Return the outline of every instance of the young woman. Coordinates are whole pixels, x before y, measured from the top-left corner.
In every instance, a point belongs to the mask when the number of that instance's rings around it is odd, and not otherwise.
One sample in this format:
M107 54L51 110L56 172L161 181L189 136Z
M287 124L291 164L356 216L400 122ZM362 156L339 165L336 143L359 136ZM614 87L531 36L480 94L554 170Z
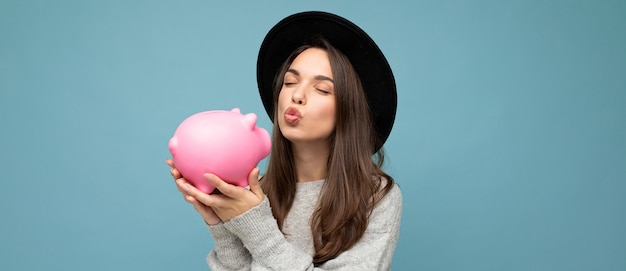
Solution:
M272 149L267 170L259 182L259 169L254 169L249 175L249 189L234 186L209 173L205 177L222 193L208 195L197 190L183 178L169 159L171 173L185 199L193 205L206 222L215 241L215 248L208 254L207 261L212 270L389 270L399 234L402 205L401 192L391 177L381 170L384 155L381 148L389 134L395 117L396 103L395 83L389 66L381 51L365 32L352 23L336 15L320 12L304 12L287 17L271 29L261 46L258 62L257 78L262 101L274 124Z

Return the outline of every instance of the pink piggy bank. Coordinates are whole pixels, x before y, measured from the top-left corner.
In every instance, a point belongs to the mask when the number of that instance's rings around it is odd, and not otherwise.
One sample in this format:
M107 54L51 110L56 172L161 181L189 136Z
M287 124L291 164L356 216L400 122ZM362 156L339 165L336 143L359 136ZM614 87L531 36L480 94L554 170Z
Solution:
M176 130L173 137L169 141L169 150L175 165L182 175L197 188L207 194L213 192L215 188L204 177L204 173L212 173L229 183L240 186L247 186L249 174L259 162L269 154L271 145L269 133L264 129L256 126L257 116L253 113L243 115L237 107L229 111L221 110L207 111L194 114L183 121Z

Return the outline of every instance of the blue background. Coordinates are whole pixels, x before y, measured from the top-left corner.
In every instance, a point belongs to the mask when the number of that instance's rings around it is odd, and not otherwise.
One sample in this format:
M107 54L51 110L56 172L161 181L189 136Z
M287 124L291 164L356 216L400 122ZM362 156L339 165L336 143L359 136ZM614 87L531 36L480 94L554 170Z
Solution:
M164 161L168 156L167 143L177 125L190 114L204 110L237 108L259 114L259 127L271 128L257 95L255 69L257 50L266 32L283 17L303 10L326 10L348 18L369 32L385 53L396 75L399 99L396 125L387 143L388 169L402 188L405 201L401 236L393 263L395 270L626 270L626 1L387 1L321 1L315 4L292 1L12 1L0 0L0 270L207 270L204 258L214 243L199 217L177 192Z

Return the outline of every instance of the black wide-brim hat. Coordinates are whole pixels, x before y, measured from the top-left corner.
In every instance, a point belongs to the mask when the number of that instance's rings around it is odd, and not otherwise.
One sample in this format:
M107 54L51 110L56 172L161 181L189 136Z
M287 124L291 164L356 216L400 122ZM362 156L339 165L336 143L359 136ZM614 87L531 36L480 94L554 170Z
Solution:
M378 142L375 151L379 150L387 139L392 129L395 118L397 103L396 85L392 71L383 53L369 35L358 26L344 18L330 13L313 11L294 14L285 18L279 22L269 31L261 45L257 62L257 82L261 98L266 111L273 122L273 92L276 76L281 66L295 49L305 44L313 36L322 36L333 46L343 53L349 60L360 78L371 113Z

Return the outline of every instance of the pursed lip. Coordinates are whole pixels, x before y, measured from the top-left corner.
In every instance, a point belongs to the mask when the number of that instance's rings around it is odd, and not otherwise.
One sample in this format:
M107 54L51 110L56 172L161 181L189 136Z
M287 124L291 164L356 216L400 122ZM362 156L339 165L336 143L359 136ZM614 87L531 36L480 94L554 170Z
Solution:
M302 117L300 111L298 110L294 107L288 107L285 112L284 115L284 119L289 123L295 123L299 121Z

